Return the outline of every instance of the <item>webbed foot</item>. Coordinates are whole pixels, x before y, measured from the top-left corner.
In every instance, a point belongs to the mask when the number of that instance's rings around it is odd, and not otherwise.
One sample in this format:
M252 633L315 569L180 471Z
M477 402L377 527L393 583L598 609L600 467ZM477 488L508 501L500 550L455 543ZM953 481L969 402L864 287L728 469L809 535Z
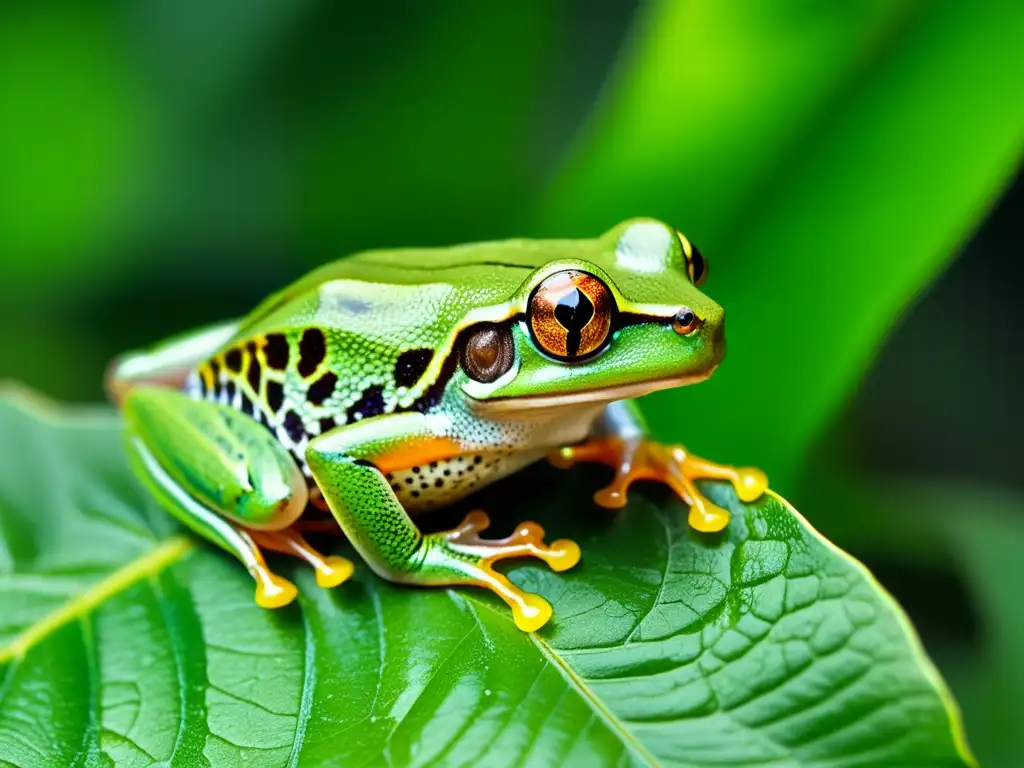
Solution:
M558 540L545 546L543 529L534 522L521 523L512 535L503 539L481 539L478 534L487 529L490 523L489 517L481 511L474 511L454 530L424 536L423 558L418 570L418 580L438 584L471 584L487 588L499 596L512 610L516 627L528 633L540 629L551 617L552 609L549 603L538 595L525 592L514 585L503 575L493 569L494 563L505 559L533 557L543 560L553 571L560 572L575 566L580 558L580 549L574 541Z
M697 490L694 480L703 479L729 480L741 501L751 502L760 497L768 487L767 477L760 469L746 467L740 468L713 463L690 454L680 445L666 445L646 439L597 438L575 446L567 446L549 456L549 461L557 467L568 468L579 462L596 462L612 467L616 473L612 483L594 495L595 502L603 507L618 508L626 504L628 487L636 480L660 481L671 487L690 507L688 522L694 529L706 532L720 531L729 523L730 514L713 503Z
M265 549L295 556L305 561L314 569L317 583L321 588L332 588L346 581L354 572L353 563L347 559L339 556L325 556L313 548L298 531L290 528L277 531L250 531L249 533L257 544Z

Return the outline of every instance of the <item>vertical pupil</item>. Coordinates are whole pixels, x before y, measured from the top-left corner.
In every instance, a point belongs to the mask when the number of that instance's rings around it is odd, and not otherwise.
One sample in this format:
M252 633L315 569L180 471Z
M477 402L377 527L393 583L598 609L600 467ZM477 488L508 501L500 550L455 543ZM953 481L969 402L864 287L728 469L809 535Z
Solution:
M582 330L594 315L594 305L586 295L577 288L574 288L559 299L554 311L555 316L559 323L568 330Z
M581 341L581 331L590 321L594 314L594 306L590 299L576 287L560 298L554 310L555 319L567 330L566 347L567 356L575 356L578 352Z

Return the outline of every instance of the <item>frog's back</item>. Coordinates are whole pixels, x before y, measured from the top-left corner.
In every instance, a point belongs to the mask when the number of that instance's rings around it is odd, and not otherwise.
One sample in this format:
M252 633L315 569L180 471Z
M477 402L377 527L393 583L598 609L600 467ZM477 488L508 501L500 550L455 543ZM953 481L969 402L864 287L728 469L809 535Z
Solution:
M426 411L436 406L455 366L454 341L469 312L483 307L485 314L471 319L503 319L513 311L508 302L534 269L579 248L584 241L537 241L519 240L448 248L366 252L323 266L262 303L239 327L232 340L191 374L185 389L195 397L228 404L263 422L306 468L303 458L308 441L336 426L395 411Z
M309 302L321 294L332 296L359 294L363 296L377 295L393 286L398 294L405 287L407 296L424 285L438 291L444 285L462 306L477 306L505 301L512 295L531 271L561 256L583 254L590 240L564 241L520 239L449 247L367 251L340 259L313 271L262 303L244 322L238 333L260 332L265 326L290 322L293 311L297 325L308 321ZM331 301L327 300L323 320L342 324L351 318L344 312L335 317L330 317ZM422 324L424 316L410 311L404 315L411 324Z

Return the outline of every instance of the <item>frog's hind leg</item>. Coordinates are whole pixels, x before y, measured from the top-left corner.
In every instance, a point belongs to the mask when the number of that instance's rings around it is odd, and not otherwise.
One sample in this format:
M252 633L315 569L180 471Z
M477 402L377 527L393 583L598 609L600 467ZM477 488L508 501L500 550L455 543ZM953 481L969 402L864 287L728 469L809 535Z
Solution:
M189 372L202 362L210 358L233 337L238 327L237 320L206 327L175 337L149 349L129 352L115 359L108 368L104 384L110 399L116 403L121 403L129 391L136 386L151 385L165 386L179 389L183 387Z
M378 574L392 582L426 586L473 585L491 590L511 607L516 625L524 631L536 631L550 619L553 609L542 597L523 591L493 567L498 561L515 558L536 558L555 571L564 571L580 561L580 549L573 541L561 540L546 544L543 530L535 523L521 523L512 536L504 539L485 539L478 535L490 525L486 514L473 511L457 529L423 535L407 514L385 477L389 471L451 458L462 450L451 438L435 434L424 414L408 412L381 416L332 430L312 440L305 457L334 517L355 548Z
M129 438L129 452L137 471L161 505L195 532L203 536L232 554L241 561L257 583L256 602L263 607L272 608L288 605L296 596L297 591L293 583L271 572L260 550L249 533L200 503L177 485L144 444L137 438Z
M194 531L236 556L246 567L257 583L256 601L264 607L273 608L288 604L297 595L294 585L270 571L253 536L289 528L304 510L309 496L306 481L294 460L269 431L246 415L216 403L194 401L179 392L161 387L139 386L128 391L122 408L127 422L127 443L134 468L163 506ZM340 564L333 563L334 571L341 572Z

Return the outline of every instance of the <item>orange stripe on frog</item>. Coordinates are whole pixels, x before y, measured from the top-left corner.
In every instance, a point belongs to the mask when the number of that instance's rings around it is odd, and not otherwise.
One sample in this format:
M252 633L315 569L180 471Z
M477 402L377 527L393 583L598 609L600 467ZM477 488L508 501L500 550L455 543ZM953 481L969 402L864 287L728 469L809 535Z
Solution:
M463 452L460 446L448 437L432 437L413 438L395 447L380 455L373 457L373 463L383 473L393 472L448 459L458 455Z

